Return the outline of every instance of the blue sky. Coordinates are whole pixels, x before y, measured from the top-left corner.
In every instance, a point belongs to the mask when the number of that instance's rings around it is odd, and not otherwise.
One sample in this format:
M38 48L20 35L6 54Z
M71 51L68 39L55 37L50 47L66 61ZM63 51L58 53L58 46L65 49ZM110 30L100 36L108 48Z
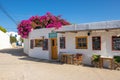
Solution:
M63 18L70 22L74 24L86 23L91 22L103 21L110 20L120 20L120 0L0 0L0 5L4 6L3 7L16 22L17 24L22 20L30 18L31 16L38 15L43 15L47 12L50 12L55 15L62 15L62 19ZM9 31L17 31L17 25L8 17L0 10L0 26L6 27L5 28Z

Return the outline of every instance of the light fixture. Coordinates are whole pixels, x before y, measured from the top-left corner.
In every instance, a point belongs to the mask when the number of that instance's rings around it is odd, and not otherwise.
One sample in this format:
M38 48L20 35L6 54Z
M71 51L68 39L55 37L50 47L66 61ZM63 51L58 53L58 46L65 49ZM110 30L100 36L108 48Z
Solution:
M107 32L110 30L106 29L104 30Z
M90 36L91 35L91 31L88 31L87 35Z
M120 34L117 34L117 37L120 37Z
M120 37L120 30L119 28L117 32L116 30L116 33L117 37Z

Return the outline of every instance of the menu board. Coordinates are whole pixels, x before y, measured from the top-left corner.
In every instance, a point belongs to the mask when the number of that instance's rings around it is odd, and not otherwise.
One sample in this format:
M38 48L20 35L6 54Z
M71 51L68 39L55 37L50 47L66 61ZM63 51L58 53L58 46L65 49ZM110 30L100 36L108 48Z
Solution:
M43 42L43 50L48 50L48 39L44 39Z
M113 38L112 36L112 49L115 50L120 50L120 37L118 37L114 36Z
M100 50L101 48L101 42L100 37L92 37L92 42L93 50Z

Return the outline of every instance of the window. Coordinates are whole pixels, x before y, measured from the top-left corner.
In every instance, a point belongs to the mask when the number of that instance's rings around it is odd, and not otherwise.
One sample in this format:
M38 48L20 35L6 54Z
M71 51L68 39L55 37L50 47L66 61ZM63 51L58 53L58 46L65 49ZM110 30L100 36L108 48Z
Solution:
M43 50L48 50L48 39L44 39L43 42Z
M101 37L97 36L96 37L92 37L92 46L93 50L101 50Z
M30 48L33 49L34 45L34 40L30 40Z
M120 50L120 37L114 36L112 36L112 50Z
M35 39L35 47L42 47L43 45L43 40L41 39Z
M65 49L65 37L60 37L60 47L61 49Z
M83 37L76 37L76 49L87 49L87 44L88 46L87 41L87 37L85 36L86 37L81 36Z

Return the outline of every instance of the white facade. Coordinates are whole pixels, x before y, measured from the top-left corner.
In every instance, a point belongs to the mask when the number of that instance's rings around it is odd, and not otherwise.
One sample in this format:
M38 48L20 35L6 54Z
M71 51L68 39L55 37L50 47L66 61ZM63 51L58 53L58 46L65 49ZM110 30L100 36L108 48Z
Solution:
M0 49L9 48L11 48L10 40L9 36L5 33L4 34L1 30L0 33Z
M102 56L113 57L115 55L120 55L120 51L113 51L112 48L112 36L116 36L119 32L120 34L120 30L115 30L107 32L105 31L93 31L90 35L90 36L87 35L87 31L75 33L69 33L69 32L61 35L64 36L66 39L66 48L64 49L60 49L59 47L59 52L66 52L71 54L76 53L82 53L83 55L83 63L88 64L92 63L91 62L91 57L93 54L97 54ZM79 37L81 36L87 36L88 40L88 49L76 49L76 46L75 37ZM96 37L94 36L100 36L101 38L101 50L93 50L92 47L92 37Z
M28 54L29 52L29 39L24 39L24 53Z
M102 56L114 57L112 56L116 55L120 55L120 51L113 51L112 48L112 36L115 36L120 35L120 21L114 21L110 22L107 22L107 25L106 22L101 22L101 26L103 27L104 25L104 28L101 28L99 23L97 25L94 23L87 25L89 24L85 24L83 25L85 26L81 26L84 24L79 25L78 26L74 25L63 27L57 30L51 29L38 29L33 31L29 34L29 38L28 39L24 41L24 52L28 54L29 56L38 58L42 59L46 59L51 60L51 44L49 36L49 33L53 32L51 31L53 30L57 32L58 32L57 37L58 51L58 55L62 52L66 52L71 54L82 53L83 55L83 63L86 64L91 64L91 58L92 54L98 54ZM35 47L32 49L30 49L30 40L33 39L39 39L43 37L44 35L44 39L45 38L49 40L48 44L49 48L48 50L42 50L42 48L40 47ZM88 42L87 41L88 45L88 48L86 49L76 49L76 46L75 37L79 37L82 36L87 36ZM93 50L92 47L92 37L94 37L95 36L100 36L101 38L101 50ZM65 49L60 49L59 45L60 43L59 38L64 36L66 40L65 41L65 45L66 45ZM91 29L92 25L94 26L94 27L93 28L95 29ZM90 30L90 34L88 37L88 33ZM98 25L100 27L97 27L97 26ZM96 26L95 28L95 26L95 24Z
M16 38L17 42L16 41L17 45L24 46L21 40L21 36L17 34L19 33L16 32L9 32L5 33L8 34L8 35Z
M37 29L31 32L30 31L29 38L28 39L24 39L24 52L30 56L33 57L43 59L50 59L50 54L49 56L50 52L50 48L49 46L49 50L42 50L42 47L35 47L32 49L30 49L30 40L35 39L42 39L44 35L44 38L48 39L49 33L52 33L50 32L54 29L47 29L43 28L45 29ZM50 44L49 43L49 45L50 45Z

